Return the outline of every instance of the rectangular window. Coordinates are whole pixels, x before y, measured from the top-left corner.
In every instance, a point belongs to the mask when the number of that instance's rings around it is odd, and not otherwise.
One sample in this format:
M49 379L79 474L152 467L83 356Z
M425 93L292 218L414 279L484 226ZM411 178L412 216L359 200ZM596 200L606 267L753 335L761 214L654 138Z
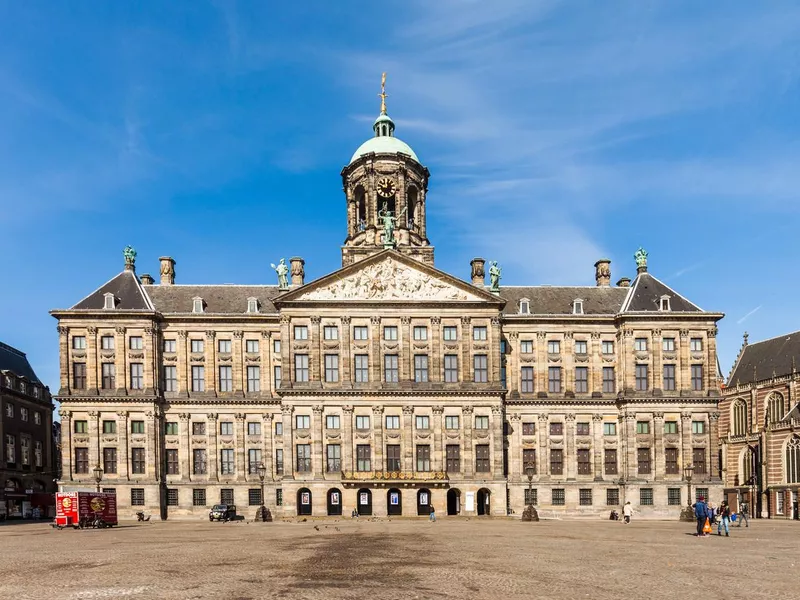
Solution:
M388 472L395 472L400 471L401 467L400 449L400 445L386 445L386 467Z
M535 435L535 422L523 422L522 427L522 436L530 436Z
M457 341L458 337L457 330L457 326L444 326L443 329L443 337L444 341Z
M668 488L668 505L673 506L681 506L681 488Z
M604 355L609 355L614 354L614 341L602 341L601 350Z
M607 502L607 506L614 506L619 505L619 488L609 488L606 490Z
M190 349L192 353L204 353L204 340L200 339L191 339L190 342Z
M116 434L116 421L112 420L103 420L102 425L102 430L104 434Z
M430 421L429 416L420 415L416 416L416 421L415 425L417 430L428 430L430 427Z
M384 355L384 381L388 383L398 383L398 355Z
M676 388L675 369L675 365L669 364L663 366L663 391L674 391Z
M692 434L705 434L705 421L692 421Z
M325 374L325 381L328 382L334 383L339 381L339 354L327 354L324 356Z
M130 366L130 389L139 390L144 388L143 373L143 363L131 363Z
M164 392L174 392L178 391L177 367L170 365L166 365L163 367L164 383Z
M641 506L653 506L653 488L640 488L640 502L639 502Z
M520 343L520 352L523 354L529 354L533 352L533 344L532 340L522 340Z
M582 448L577 450L577 454L578 472L579 475L588 475L592 474L590 451L591 450Z
M362 472L367 472L371 471L371 446L366 444L361 445L356 446L357 471Z
M37 425L41 425L41 413L37 411L35 412L34 413L34 424Z
M586 422L578 422L576 425L576 434L579 436L586 436L590 435L590 423Z
M131 488L131 506L145 506L145 492L144 488Z
M706 452L705 448L693 448L692 454L694 470L694 475L705 475L707 471L706 470Z
M167 474L174 475L179 473L179 468L178 449L166 449L165 454L166 458L166 462Z
M206 422L192 422L192 435L205 435L206 431Z
M665 448L665 473L671 475L679 474L678 453L678 448Z
M248 491L248 502L249 506L260 506L262 503L261 492L261 488L249 488Z
M475 354L473 358L474 364L474 382L479 383L484 383L488 382L488 359L486 355Z
M565 505L565 489L552 489L552 505L561 506Z
M259 352L260 348L259 347L259 340L255 339L249 339L245 341L246 352L250 354L254 354Z
M233 430L233 423L224 421L220 423L220 435L233 435L234 431Z
M145 426L144 421L138 420L132 420L131 423L131 434L145 434Z
M163 342L163 353L175 353L177 349L177 345L176 340L172 339L165 339Z
M475 416L475 429L480 430L485 430L489 429L489 416Z
M535 488L524 488L524 500L526 505L534 505L534 506L538 504L538 490Z
M283 449L276 449L275 454L276 452L275 461L275 469L276 475L282 475L284 472L284 458Z
M247 392L260 392L260 366L248 366L246 371L247 375Z
M332 473L337 473L341 472L341 444L328 444L326 448L327 458L327 465L326 463L327 472Z
M675 351L675 338L663 338L662 346L663 350L667 352L671 352Z
M206 489L192 489L192 506L199 506L203 507L206 506Z
M647 338L635 338L634 343L634 350L638 352L647 352Z
M643 475L649 475L651 472L651 455L650 448L646 447L644 448L638 448L637 452L638 474Z
M423 326L415 326L413 329L413 336L414 340L419 341L424 341L428 339L427 327Z
M231 340L220 339L218 342L218 352L226 354L231 352Z
M82 390L86 388L86 363L73 363L73 388Z
M247 423L247 427L248 435L254 436L261 435L261 423L256 421L252 421Z
M20 417L21 421L26 422L27 422L29 417L28 409L24 407L20 407Z
M165 422L165 435L176 435L179 433L178 428L178 422Z
M235 474L235 466L234 449L221 449L220 466L220 470L221 474L226 475Z
M276 506L283 506L283 491L281 488L277 488L279 489L276 489Z
M698 500L702 497L708 499L709 497L708 488L703 488L697 487L699 488L695 488L695 502L700 501Z
M776 507L776 515L784 515L784 492L779 490L777 492L775 497L776 501L775 505Z
M101 350L114 350L115 346L115 340L113 336L106 335L101 337Z
M617 458L617 449L604 449L604 471L606 475L615 475L618 473Z
M550 449L550 473L554 475L559 475L563 474L563 451L560 449Z
M563 422L551 422L549 425L549 434L552 436L559 436L563 435Z
M548 391L551 393L561 393L561 367L554 367L550 366L552 367L548 367Z
M697 364L691 366L691 383L693 391L700 391L704 389L703 378L703 365Z
M369 357L365 354L359 354L354 356L354 378L356 383L366 383L369 379Z
M309 357L305 354L295 354L295 382L309 382Z
M115 378L115 363L102 363L101 366L102 381L101 384L103 389L116 389Z
M340 415L326 415L326 429L340 429Z
M534 391L534 371L533 367L529 366L522 366L521 369L521 392L526 393L530 393Z
M690 338L690 350L693 352L703 352L703 338Z
M16 462L15 449L15 436L6 433L6 463L13 464ZM86 451L86 457L85 461L86 465L86 472L88 472L88 449L84 448L76 448L75 452L76 464L76 472L83 472L78 470L78 465L79 451Z
M262 458L261 449L253 448L248 449L248 474L258 474L258 468L262 463Z
M144 474L146 470L145 449L143 448L131 448L131 464L132 468L131 472L134 474Z
M207 473L207 455L205 449L193 449L193 474L198 475L203 475Z
M308 339L308 327L303 325L298 325L293 327L294 340L303 341Z
M87 422L86 420L73 420L73 433L88 433ZM6 405L9 406L11 405ZM13 412L12 415L13 417Z
M579 489L579 505L584 506L592 506L592 489Z
M478 341L487 341L487 331L488 331L486 326L474 326L473 329L473 340Z
M219 378L218 387L219 391L224 392L232 392L232 366L219 366Z
M458 356L453 354L444 355L444 377L446 383L454 383L458 382Z
M385 326L383 330L383 339L386 341L397 341L398 337L398 328L395 326Z
M523 474L527 475L527 470L529 467L533 469L532 473L536 474L537 465L536 462L536 449L523 449L522 468Z
M636 434L649 434L650 432L649 422L645 421L638 421L636 424Z
M475 454L476 458L475 467L476 472L491 472L491 465L489 448L489 444L481 444L475 446Z
M280 388L282 379L282 373L281 366L274 366L273 369L274 386L276 390Z
M192 365L192 392L205 392L205 379L204 366Z
M574 350L575 354L583 355L587 354L587 342L584 340L575 340L574 345Z
M396 430L400 428L400 417L396 415L387 415L385 418L385 427L387 430L390 429Z
M603 393L616 393L615 375L615 371L614 367L603 367L602 373L603 377Z
M103 448L103 469L106 474L117 474L117 448Z
M300 430L305 429L310 429L310 415L295 415L295 428Z
M72 348L76 350L82 350L86 349L86 340L85 336L73 336L72 341Z
M414 355L414 374L415 382L428 382L428 355Z
M637 364L635 367L635 389L638 391L646 391L648 388L648 365L644 364Z
M35 467L39 468L43 468L43 443L40 441L35 441L34 454L35 463Z
M664 434L678 434L678 423L675 421L664 421Z
M449 415L445 417L445 429L450 430L459 430L459 416Z
M276 421L275 424L275 435L280 437L283 433L283 423L280 421Z
M353 328L354 340L368 340L368 326L354 326Z
M297 466L297 472L311 472L312 469L311 464L311 444L299 444L296 446Z
M365 415L356 415L356 430L370 430L370 417Z
M273 354L274 354L279 357L281 354L281 340L279 339L274 339L273 342Z
M449 473L460 473L460 446L457 444L448 444L446 447L446 471Z
M575 372L575 393L588 393L588 367L576 367Z
M551 340L547 342L547 350L548 354L560 354L560 340Z
M610 422L603 422L603 434L606 436L616 436L616 423Z
M330 341L339 339L338 331L339 331L337 326L330 325L326 325L323 329L323 333L324 339Z
M229 505L234 504L234 489L226 489L224 488L220 490L220 504Z

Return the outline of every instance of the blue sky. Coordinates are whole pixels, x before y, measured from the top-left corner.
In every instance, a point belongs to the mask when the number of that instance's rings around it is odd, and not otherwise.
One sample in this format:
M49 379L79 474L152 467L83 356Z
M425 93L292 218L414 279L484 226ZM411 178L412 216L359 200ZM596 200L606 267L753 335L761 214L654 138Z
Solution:
M641 244L650 252L650 271L707 310L725 311L719 334L721 364L726 375L747 329L753 341L800 328L794 301L800 291L796 269L800 179L798 100L800 6L796 2L588 1L385 0L381 2L0 2L0 243L4 280L0 297L0 339L25 350L43 381L58 390L57 333L49 309L69 307L122 269L122 247L135 245L138 273L158 273L158 256L173 255L181 283L274 283L269 264L284 256L303 255L309 279L337 269L345 230L345 208L339 173L357 146L372 134L381 71L388 71L388 106L399 137L410 144L431 171L427 227L439 268L467 279L473 255L500 261L505 284L593 284L593 262L604 255L612 259L612 278L635 275L633 252Z

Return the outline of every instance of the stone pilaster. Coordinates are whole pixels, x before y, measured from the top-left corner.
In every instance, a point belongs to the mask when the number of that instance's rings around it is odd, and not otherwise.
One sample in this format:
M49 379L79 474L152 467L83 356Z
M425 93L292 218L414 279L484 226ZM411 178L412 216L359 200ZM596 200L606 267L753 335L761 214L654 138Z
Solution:
M246 413L235 413L234 452L235 456L236 480L242 482L246 480L246 476L248 471L248 467L246 459L247 440L246 431Z
M275 471L273 463L274 458L273 453L273 437L274 433L273 416L270 412L262 415L262 440L263 444L262 451L262 462L266 469L267 478L274 481L275 479Z
M403 410L402 449L401 449L403 460L402 469L407 472L415 471L414 459L413 432L414 406L404 406Z
M565 435L566 439L564 457L566 469L565 469L567 480L576 480L577 458L575 439L576 431L576 415L568 412L565 416Z
M684 467L692 463L693 459L692 453L691 436L692 436L691 427L692 414L688 411L681 412L681 430L680 430L682 454L680 467Z
M130 434L129 411L119 411L117 415L118 447L117 465L118 473L118 478L124 481L130 479L129 475L130 455L129 432Z
M232 374L233 384L232 391L237 396L243 397L247 388L246 373L246 369L244 363L244 353L243 342L244 332L240 330L233 332L232 349Z
M538 470L540 480L549 478L550 467L548 453L547 454L548 445L547 440L549 419L547 414L542 413L538 415L537 433L538 439L538 444L537 459L539 463Z
M219 429L217 413L207 413L207 430L208 439L207 450L207 468L209 476L208 479L213 482L219 481L219 471L218 462L219 458L218 435Z
M717 446L717 441L719 438L719 422L720 412L713 411L708 414L709 422L709 440L708 444L710 453L710 473L712 481L716 482L720 481L720 473L719 454ZM764 469L764 473L767 474L767 469Z
M72 418L71 412L62 409L60 412L62 427L62 451L61 455L62 467L62 480L73 481L73 456L72 429Z
M312 408L313 414L312 421L312 472L315 479L323 479L325 470L323 449L324 431L323 418L324 406L315 404Z
M280 320L281 326L281 364L282 370L281 387L291 388L295 381L295 375L293 361L293 353L291 350L292 339L291 334L291 319L286 315L282 315ZM286 473L286 458L284 455L284 473Z
M158 381L157 366L159 362L158 358L160 354L160 350L157 343L157 329L154 327L144 327L143 346L143 351L144 391L148 394L155 394L156 382Z
M603 465L604 460L603 431L603 414L596 413L592 416L593 438L594 464L594 479L598 481L602 480L604 472Z
M324 352L322 346L322 338L320 330L321 317L314 315L310 318L311 324L311 333L309 341L309 355L310 381L315 387L320 386L323 378L321 374L324 367L321 362L324 360Z
M624 415L625 437L625 476L627 480L636 479L638 474L636 455L637 449L635 429L636 427L636 415L628 413Z
M115 351L116 391L120 394L126 394L130 375L127 368L127 350L125 328L120 326L115 329Z
M353 419L354 410L352 406L347 405L342 407L342 422L344 433L342 439L342 446L341 450L342 460L342 471L350 472L354 471L354 464Z
M57 328L59 335L59 355L60 377L59 395L66 395L70 393L72 375L71 370L69 334L69 327L59 325ZM3 445L6 440L2 440ZM85 393L84 390L79 393ZM89 366L87 363L87 371Z
M270 331L262 331L259 346L260 384L261 395L266 396L270 396L274 394L273 385L273 359L272 336Z
M159 481L162 471L161 462L161 458L159 450L159 442L161 438L160 417L158 409L154 409L146 412L145 427L146 438L145 447L145 457L146 465L144 478Z
M471 318L468 316L461 316L461 333L460 340L462 356L461 359L461 368L459 371L459 378L461 382L471 382L474 380L473 373L473 364L471 358L472 336L471 325ZM472 453L471 448L468 453ZM465 459L466 461L466 452Z
M354 358L351 353L351 346L352 332L350 326L351 318L346 315L341 317L340 346L341 350L340 363L340 381L342 386L346 387L350 387L352 383L351 369Z
M90 474L93 468L101 464L100 447L100 427L99 423L100 413L94 409L88 412L88 423L87 423L89 439L88 449L89 461L89 466Z
M511 438L508 461L509 463L509 480L515 482L521 481L522 475L525 471L526 466L523 462L522 422L522 418L520 414L511 414L509 418L511 430Z
M664 431L664 412L653 412L654 444L654 464L655 468L654 472L656 481L662 481L665 476L665 453L663 437Z
M565 331L563 338L561 352L563 368L562 371L562 389L565 394L575 393L575 371L574 350L573 331Z
M383 380L382 373L383 357L381 352L381 348L380 339L381 341L380 328L381 320L380 316L372 316L370 320L371 325L370 332L370 338L372 349L370 363L370 381L377 384Z
M217 370L218 368L216 359L217 351L215 340L216 336L216 332L208 329L205 333L204 355L205 361L205 385L206 393L212 394L216 396L218 391L217 380L218 375Z
M676 368L676 387L682 395L692 395L691 389L690 368L690 338L689 330L681 328L680 333L679 363ZM713 362L716 364L716 357Z
M492 470L494 479L502 479L504 470L503 457L504 452L503 433L504 428L503 421L504 417L503 412L503 407L500 405L491 406L492 413L491 422L492 442ZM441 437L440 426L437 434Z
M518 332L509 332L506 334L507 340L507 352L505 356L501 356L501 361L506 358L506 371L507 387L511 395L515 395L519 393L519 385L521 374L520 357L521 351L519 341L519 336Z
M184 330L179 330L176 342L176 348L178 387L178 392L180 396L187 397L191 388L191 366L189 358L189 343L188 332Z
M191 481L191 426L190 419L191 415L188 413L180 413L179 416L179 458L180 480L186 482Z
M603 392L602 379L602 371L604 364L602 360L602 345L601 334L598 332L592 332L588 350L589 352L589 367L590 371L589 378L589 391L592 396L599 396Z
M443 406L437 405L432 407L433 419L433 436L432 471L438 472L445 471L445 450L443 446Z
M378 471L385 469L384 456L384 451L383 429L384 423L383 418L384 410L384 406L372 406L373 417L374 447L374 455L373 470Z
M498 315L491 318L489 335L490 349L488 358L490 373L489 382L500 382L501 362L501 343L502 335L500 327L500 319Z
M295 465L293 449L293 423L292 416L294 409L292 406L283 405L282 408L283 430L284 468L283 473L283 480L289 480L294 479Z
M717 373L715 367L717 363L717 345L716 338L718 330L715 325L708 332L706 342L706 359L704 367L704 389L708 392L718 394L719 388L717 380ZM711 437L712 441L718 438ZM714 455L719 453L712 452ZM719 460L717 455L717 461Z
M652 385L650 389L654 390L658 389L663 390L664 386L663 377L663 342L662 331L656 328L652 333L651 341L652 345L652 350L651 354L652 358L651 366L652 376Z
M547 336L546 332L537 332L536 346L534 350L536 354L536 364L534 368L535 378L535 391L539 393L548 393L548 367L547 344ZM539 460L544 464L544 457Z
M442 361L443 351L443 343L441 329L441 317L435 316L430 319L431 327L431 337L429 342L429 346L431 350L429 374L430 381L435 382L444 382Z
M399 359L400 365L399 381L403 382L408 382L414 380L412 369L412 357L413 355L410 328L411 318L404 315L401 319L401 338L400 343L402 348Z
M633 331L629 329L625 329L621 333L619 340L621 346L622 358L618 363L623 366L623 371L620 375L619 381L622 383L622 391L631 391L635 390L635 369L634 342Z
M96 395L100 387L101 378L101 362L98 358L98 331L97 327L91 326L87 328L87 351L86 360L87 382L87 391L89 394Z
M462 472L465 478L470 479L474 477L474 456L475 450L472 439L473 423L473 406L462 406L463 436Z

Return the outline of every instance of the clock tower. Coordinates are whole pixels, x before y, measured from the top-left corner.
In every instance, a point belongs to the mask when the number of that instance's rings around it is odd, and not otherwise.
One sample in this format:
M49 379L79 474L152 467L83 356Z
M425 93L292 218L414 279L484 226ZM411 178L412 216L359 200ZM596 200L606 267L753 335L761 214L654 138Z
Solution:
M433 249L427 238L425 204L429 172L420 162L413 150L404 142L394 136L395 124L386 112L385 72L381 87L381 111L373 126L375 135L357 149L348 165L341 171L347 206L347 237L342 248L342 265L346 266L384 249L391 248L433 266Z

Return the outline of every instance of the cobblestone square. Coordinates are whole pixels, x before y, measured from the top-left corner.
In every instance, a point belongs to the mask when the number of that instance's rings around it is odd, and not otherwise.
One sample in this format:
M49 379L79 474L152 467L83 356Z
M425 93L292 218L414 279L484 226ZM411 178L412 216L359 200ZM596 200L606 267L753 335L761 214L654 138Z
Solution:
M691 523L635 521L630 525L606 521L544 521L532 524L503 519L440 520L435 523L419 520L329 520L301 522L251 523L166 522L126 523L112 530L54 530L44 523L0 526L0 543L5 550L0 598L71 599L110 598L342 599L359 598L594 598L652 598L662 594L705 598L797 598L800 593L796 577L800 546L796 523L756 522L748 528L733 528L730 537L694 538Z

